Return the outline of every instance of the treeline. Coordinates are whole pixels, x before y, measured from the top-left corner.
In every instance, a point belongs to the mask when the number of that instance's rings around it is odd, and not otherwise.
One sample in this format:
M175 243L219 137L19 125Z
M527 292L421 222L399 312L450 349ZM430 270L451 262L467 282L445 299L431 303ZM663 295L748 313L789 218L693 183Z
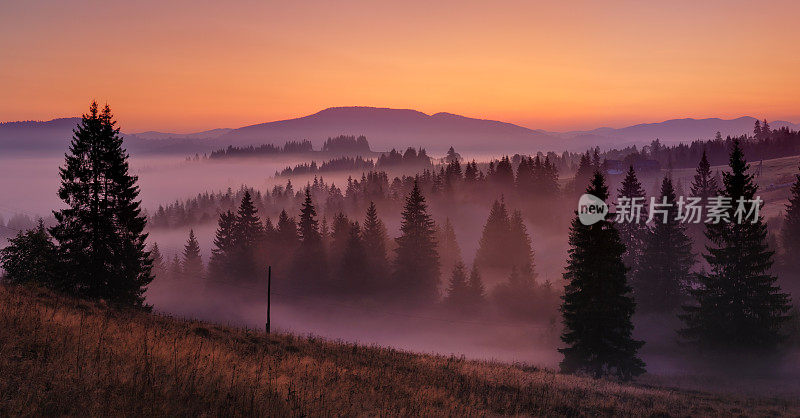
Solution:
M321 212L329 217L341 212L348 213L362 211L370 200L378 204L385 202L399 202L410 192L415 181L430 198L446 201L452 200L455 195L484 204L486 196L498 197L503 194L518 201L523 206L530 206L537 198L558 196L561 188L558 179L558 170L548 157L529 157L517 155L516 168L512 158L506 157L484 164L482 170L475 160L463 165L456 159L438 169L424 169L420 174L412 176L403 175L395 177L390 181L386 171L370 171L362 174L360 179L349 178L343 190L334 184L327 184L322 177L315 177L309 186L315 201L320 203ZM200 194L196 197L159 207L151 217L151 225L155 227L181 227L213 221L219 213L234 209L236 202L240 200L245 189L234 191ZM263 193L250 189L256 206L261 212L274 216L285 208L299 209L303 197L300 191L295 191L290 179L285 186L274 186L270 193Z
M740 147L751 161L792 156L800 154L800 132L791 130L786 127L775 129L771 128L765 119L762 123L756 120L753 134L723 138L718 131L715 138L710 140L695 140L688 144L682 143L669 146L663 145L657 138L649 145L639 149L635 146L627 147L619 150L613 149L599 154L602 159L621 161L625 167L646 160L656 161L661 168L690 168L695 166L705 151L710 165L722 165L727 164L734 142L738 141Z
M294 168L288 167L280 171L275 173L275 177L298 175L305 175L337 171L368 171L374 169L376 164L371 160L364 160L360 155L354 158L345 156L329 160L324 162L318 166L316 162L298 164Z
M559 296L550 283L539 284L536 280L531 240L520 211L516 210L510 215L503 201L495 201L483 231L478 255L468 275L453 227L448 218L441 224L435 223L428 211L419 183L415 182L404 200L399 237L391 241L374 203L370 203L360 221L339 213L329 220L318 216L311 188L306 188L297 218L282 210L275 220L267 216L262 222L249 191L245 191L238 209L220 214L210 260L205 268L192 230L181 256L165 261L156 243L152 249L156 273L165 280L205 278L210 286L244 286L263 282L265 267L271 265L275 276L283 278L277 288L296 295L326 297L341 299L366 299L419 307L431 307L440 304L455 312L492 310L507 317L520 319L543 318L554 312ZM480 271L506 274L508 280L490 289L485 289Z
M292 154L297 154L308 153L313 151L312 143L306 139L302 141L288 141L282 146L278 146L271 144L267 144L256 146L251 145L239 147L230 145L226 148L213 151L206 157L209 159L217 159L235 157L255 157L269 155Z
M333 138L329 137L324 143L322 149L323 152L342 153L354 154L361 153L370 153L371 151L369 144L366 137L362 135L357 137L352 136L341 135Z
M237 157L258 157L275 155L296 154L302 154L315 152L312 145L311 141L307 140L297 141L292 140L286 142L281 146L270 144L265 144L257 146L234 146L230 145L226 148L216 150L205 156L206 159L217 159ZM322 152L355 155L362 153L366 155L372 152L366 137L362 135L357 137L353 136L340 135L336 137L330 137L323 143Z

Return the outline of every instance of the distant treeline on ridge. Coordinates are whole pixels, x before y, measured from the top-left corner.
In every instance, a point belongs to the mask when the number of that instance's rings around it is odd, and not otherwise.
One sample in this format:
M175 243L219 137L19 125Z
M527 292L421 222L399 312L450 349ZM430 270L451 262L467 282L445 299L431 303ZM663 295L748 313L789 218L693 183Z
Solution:
M257 146L234 146L230 145L226 148L216 150L211 152L208 156L209 159L217 159L233 157L254 157L283 154L295 154L310 153L314 151L311 141L307 140L297 141L286 141L282 147L272 144L265 144ZM365 136L353 136L342 135L335 137L330 137L323 143L322 152L331 153L341 153L348 154L367 153L371 152L369 144Z

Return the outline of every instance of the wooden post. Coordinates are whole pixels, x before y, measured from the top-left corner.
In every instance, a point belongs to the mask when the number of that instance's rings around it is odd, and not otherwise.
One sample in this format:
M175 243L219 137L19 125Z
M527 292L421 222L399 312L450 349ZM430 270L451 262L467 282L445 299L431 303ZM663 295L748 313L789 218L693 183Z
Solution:
M266 335L270 334L270 315L271 293L271 265L268 268L268 277L267 296L267 300L266 321Z

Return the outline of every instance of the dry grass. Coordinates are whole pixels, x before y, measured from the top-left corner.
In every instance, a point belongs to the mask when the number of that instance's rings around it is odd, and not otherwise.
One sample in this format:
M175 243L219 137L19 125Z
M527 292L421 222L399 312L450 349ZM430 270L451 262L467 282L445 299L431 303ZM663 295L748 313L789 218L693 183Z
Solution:
M0 415L158 415L181 416L228 415L266 416L307 415L622 415L650 416L723 415L799 415L800 405L795 401L718 395L614 383L512 365L415 354L388 349L352 345L289 335L272 335L268 341L262 333L143 313L109 309L101 305L54 296L44 291L0 286Z

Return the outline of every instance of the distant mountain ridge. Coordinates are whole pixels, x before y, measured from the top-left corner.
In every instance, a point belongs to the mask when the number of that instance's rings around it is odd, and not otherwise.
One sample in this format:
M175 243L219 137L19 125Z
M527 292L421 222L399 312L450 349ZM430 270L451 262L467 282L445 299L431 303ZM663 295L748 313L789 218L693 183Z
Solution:
M411 109L396 109L372 107L333 107L302 117L258 124L232 129L223 128L188 134L154 132L126 133L126 145L132 153L202 153L232 145L282 144L288 140L310 140L318 149L326 138L341 135L366 135L373 150L386 150L411 146L422 146L435 153L441 153L452 145L460 151L483 153L552 151L581 151L591 146L606 148L648 143L657 138L666 143L687 142L697 139L711 139L718 130L724 136L751 133L756 119L748 116L728 120L717 118L695 119L691 118L673 119L656 123L644 123L621 128L600 128L584 131L554 132L532 129L506 122L474 118L443 112L430 115ZM0 123L0 150L33 153L64 153L80 118L60 118L47 121L25 121ZM784 121L774 121L769 123L773 128L786 127L798 130L800 125Z

